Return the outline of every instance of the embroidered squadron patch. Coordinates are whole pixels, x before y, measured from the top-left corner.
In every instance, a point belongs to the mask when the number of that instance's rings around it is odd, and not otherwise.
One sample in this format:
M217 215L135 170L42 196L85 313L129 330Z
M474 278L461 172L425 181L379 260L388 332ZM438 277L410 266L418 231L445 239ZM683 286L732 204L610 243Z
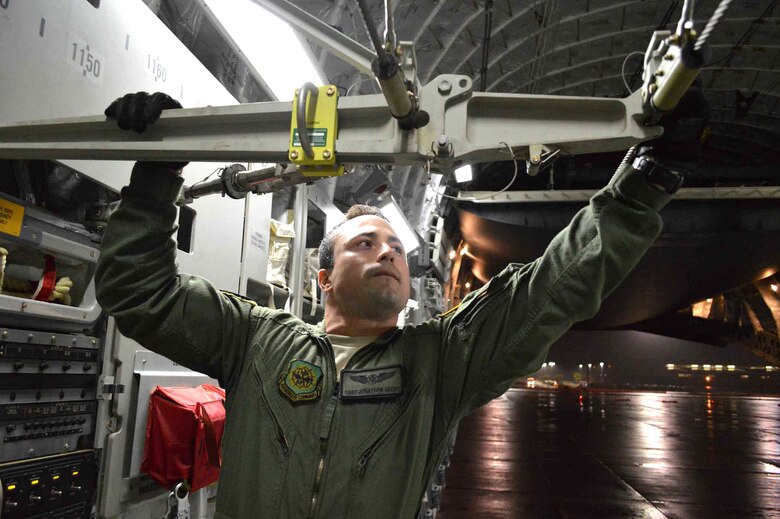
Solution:
M282 393L289 399L294 402L309 401L317 400L320 396L322 391L322 369L314 364L301 360L293 360L287 372L280 375L279 386Z

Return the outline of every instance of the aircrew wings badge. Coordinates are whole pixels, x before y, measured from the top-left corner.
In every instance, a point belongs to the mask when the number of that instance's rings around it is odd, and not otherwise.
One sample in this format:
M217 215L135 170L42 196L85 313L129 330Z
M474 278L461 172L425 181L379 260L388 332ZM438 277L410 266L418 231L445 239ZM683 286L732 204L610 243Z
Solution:
M282 393L289 399L294 402L315 401L320 397L322 390L322 369L314 364L301 360L293 360L290 364L289 368L286 373L281 374L279 380L279 386Z

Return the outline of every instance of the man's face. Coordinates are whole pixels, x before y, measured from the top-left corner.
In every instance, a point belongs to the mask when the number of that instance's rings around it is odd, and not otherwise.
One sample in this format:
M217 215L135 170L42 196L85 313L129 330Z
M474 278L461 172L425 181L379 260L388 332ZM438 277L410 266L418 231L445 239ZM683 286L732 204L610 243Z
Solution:
M382 320L395 316L403 309L409 299L410 291L409 270L403 246L388 222L376 216L366 215L351 219L342 225L336 233L334 240L334 265L332 270L321 277L321 287L347 315L370 319Z

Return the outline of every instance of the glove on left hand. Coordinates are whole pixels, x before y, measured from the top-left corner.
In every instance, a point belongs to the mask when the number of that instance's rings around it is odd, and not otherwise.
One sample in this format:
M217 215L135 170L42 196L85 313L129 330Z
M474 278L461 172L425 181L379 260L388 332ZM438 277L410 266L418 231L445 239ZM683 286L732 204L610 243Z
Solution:
M663 114L659 123L665 130L661 137L641 144L638 149L637 156L649 156L664 167L685 174L695 170L701 158L702 140L703 132L709 121L710 109L709 104L701 88L694 83L685 93L675 108L670 112Z
M158 120L163 110L168 109L182 108L180 103L163 92L157 92L150 95L146 92L128 93L111 103L106 109L104 113L108 118L115 119L120 128L126 130L131 129L139 133L143 132L148 126Z
M150 94L143 92L127 94L111 103L104 112L107 117L116 120L119 127L124 130L131 130L141 133L151 124L158 120L163 110L182 108L180 103L166 94L161 92ZM181 170L189 162L139 162L140 167L168 169L175 171Z

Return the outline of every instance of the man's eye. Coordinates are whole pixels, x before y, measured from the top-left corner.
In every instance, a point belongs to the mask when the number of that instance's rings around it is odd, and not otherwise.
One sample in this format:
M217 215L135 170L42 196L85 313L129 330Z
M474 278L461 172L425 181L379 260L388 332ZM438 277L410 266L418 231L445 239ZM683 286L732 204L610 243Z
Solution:
M361 240L358 244L359 246L364 247L371 247L372 244L370 240Z
M393 250L399 254L403 255L404 252L402 247L400 246L395 246L394 245Z

